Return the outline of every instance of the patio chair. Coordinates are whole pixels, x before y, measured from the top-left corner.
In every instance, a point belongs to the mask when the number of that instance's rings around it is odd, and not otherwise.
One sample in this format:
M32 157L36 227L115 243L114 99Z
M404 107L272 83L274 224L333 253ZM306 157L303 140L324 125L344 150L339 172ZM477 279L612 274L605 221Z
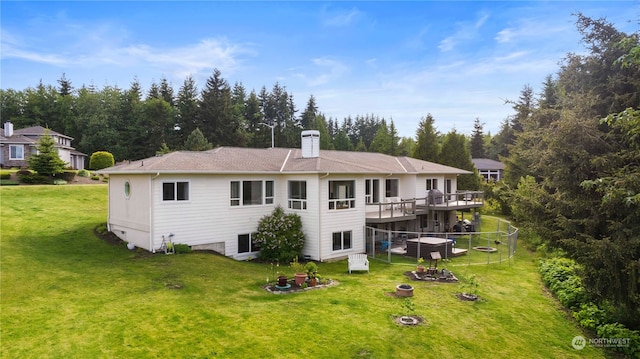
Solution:
M366 271L369 272L369 262L366 254L362 253L357 254L350 254L348 257L348 269L350 274L354 270Z

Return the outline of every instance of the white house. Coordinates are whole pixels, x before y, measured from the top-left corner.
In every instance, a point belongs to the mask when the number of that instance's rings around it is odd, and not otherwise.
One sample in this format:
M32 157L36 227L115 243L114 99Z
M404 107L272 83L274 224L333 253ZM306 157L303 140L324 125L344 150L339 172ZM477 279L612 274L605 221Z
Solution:
M109 175L108 228L123 240L149 251L158 250L169 235L174 243L189 244L192 248L214 250L235 259L245 259L258 253L251 240L260 219L279 205L288 213L297 213L301 217L306 238L303 254L319 261L345 257L348 253L365 253L365 226L390 229L435 230L448 231L455 221L455 210L482 206L477 194L461 194L456 192L456 176L468 171L411 158L372 153L319 150L319 131L303 131L301 149L273 148L266 149L223 147L201 152L181 151L118 165L99 171ZM429 196L429 190L436 190L437 196Z

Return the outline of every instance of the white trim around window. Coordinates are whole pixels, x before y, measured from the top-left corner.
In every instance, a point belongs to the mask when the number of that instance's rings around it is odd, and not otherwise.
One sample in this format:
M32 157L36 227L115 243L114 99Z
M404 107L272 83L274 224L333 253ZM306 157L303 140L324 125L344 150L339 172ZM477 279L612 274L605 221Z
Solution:
M189 201L190 199L190 181L162 181L162 198L163 202L168 203L168 202Z
M24 160L24 145L9 145L9 160Z
M275 192L275 184L273 180L239 180L235 181L230 181L230 206L234 207L258 205L270 205L274 204Z
M350 229L349 231L335 232L332 233L332 249L335 253L335 251L341 251L351 249L353 245L352 241L353 237L353 233Z

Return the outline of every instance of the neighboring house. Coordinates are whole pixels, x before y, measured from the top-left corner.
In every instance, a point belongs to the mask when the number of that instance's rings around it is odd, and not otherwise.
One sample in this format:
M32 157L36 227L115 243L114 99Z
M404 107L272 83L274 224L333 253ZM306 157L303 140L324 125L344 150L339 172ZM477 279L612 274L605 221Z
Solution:
M51 135L55 142L59 157L75 169L84 169L84 167L87 155L76 150L71 145L73 138L47 129L41 126L37 126L14 130L12 122L6 122L0 133L0 166L5 167L28 167L28 160L31 155L37 153L38 144L40 137L46 134Z
M471 160L475 166L478 170L480 175L484 178L485 181L491 181L489 180L498 181L503 178L504 164L500 162L491 159L481 158L476 158Z
M407 157L397 157L374 153L319 150L319 131L302 131L302 149L276 148L266 149L223 147L201 152L181 151L122 164L99 171L109 175L108 229L125 241L149 251L157 251L170 236L174 243L188 244L195 249L213 250L239 260L257 256L259 250L252 240L260 219L270 214L278 204L288 213L297 213L301 218L306 239L303 254L314 260L321 261L346 257L349 253L365 253L365 227L399 230L428 231L448 231L456 222L456 210L466 210L482 206L481 192L456 193L456 177L468 171ZM429 192L438 194L429 198Z

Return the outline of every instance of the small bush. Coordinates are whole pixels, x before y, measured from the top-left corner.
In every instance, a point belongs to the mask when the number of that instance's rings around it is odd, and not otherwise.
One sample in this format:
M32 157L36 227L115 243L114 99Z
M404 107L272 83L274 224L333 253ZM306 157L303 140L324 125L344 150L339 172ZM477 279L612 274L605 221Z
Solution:
M9 180L11 176L11 174L9 173L0 173L0 179L3 180Z
M592 303L581 304L579 311L573 313L573 317L577 320L582 327L595 331L598 326L605 322L606 316L605 311L601 309L596 305Z
M90 179L95 180L100 180L100 176L94 175L90 177L92 178Z
M22 170L18 170L16 173L18 176L23 175L30 175L34 173L27 169L21 169Z
M62 172L55 176L67 182L71 182L75 179L76 173L77 172L73 171L66 170Z
M186 244L174 244L174 250L176 254L183 254L190 253L192 250L190 246Z
M66 185L68 182L64 180L60 179L55 179L54 181L53 179L53 184L56 185Z
M612 349L625 354L630 357L640 357L640 332L626 328L625 326L619 323L612 323L610 324L605 324L598 327L597 334L599 338L608 339L621 339L625 342L619 342L620 346L611 346Z
M19 183L15 181L11 180L0 179L0 186L10 186L19 185Z
M26 174L18 175L19 178L22 183L31 184L45 184L50 183L50 181L49 177L41 175L35 174L33 174L29 172L29 174Z
M111 153L104 151L97 151L92 154L90 158L89 167L94 170L98 170L110 167L114 165L115 163L113 155Z
M295 214L285 214L282 207L278 205L271 214L264 216L259 222L258 227L258 231L255 237L255 242L260 248L260 258L265 260L276 261L284 263L289 263L295 258L299 256L304 245L305 237L302 231L302 223L299 215Z
M78 171L77 175L83 177L90 177L91 174L88 170L84 169L83 169Z

